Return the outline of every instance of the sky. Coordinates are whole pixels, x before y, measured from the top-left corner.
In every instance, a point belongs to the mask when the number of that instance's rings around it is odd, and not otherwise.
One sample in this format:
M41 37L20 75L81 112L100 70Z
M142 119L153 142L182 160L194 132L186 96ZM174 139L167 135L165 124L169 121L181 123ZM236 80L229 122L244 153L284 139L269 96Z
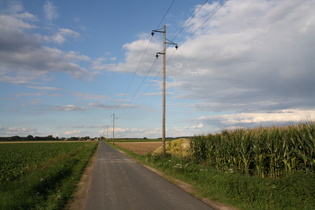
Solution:
M186 0L165 0L153 1L141 0L129 1L99 0L0 0L0 136L44 136L51 135L60 137L85 136L96 137L100 136L113 137L113 125L116 138L161 138L162 116L162 98L161 94L162 74L162 54L156 59L156 54L163 51L163 33L157 32L151 37L152 30L162 31L165 24L168 42L177 43L178 50L171 44L167 45L166 54L167 59L166 72L166 137L190 136L218 132L224 129L279 125L315 120L315 0L234 0L224 1Z

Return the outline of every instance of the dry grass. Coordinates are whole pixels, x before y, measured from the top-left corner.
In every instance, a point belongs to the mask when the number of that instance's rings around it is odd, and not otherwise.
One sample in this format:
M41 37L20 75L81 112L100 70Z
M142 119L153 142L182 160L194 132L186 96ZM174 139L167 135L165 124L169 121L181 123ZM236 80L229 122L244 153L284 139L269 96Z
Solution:
M162 145L162 143L160 142L115 142L115 146L116 145L120 147L128 150L138 154L145 155L150 152L152 152L156 150L156 149Z
M174 140L169 142L166 142L166 153L172 155L172 157L183 158L189 156L190 144L188 139L181 138L181 139ZM162 154L162 147L159 147L158 149L154 151L153 155L158 155Z

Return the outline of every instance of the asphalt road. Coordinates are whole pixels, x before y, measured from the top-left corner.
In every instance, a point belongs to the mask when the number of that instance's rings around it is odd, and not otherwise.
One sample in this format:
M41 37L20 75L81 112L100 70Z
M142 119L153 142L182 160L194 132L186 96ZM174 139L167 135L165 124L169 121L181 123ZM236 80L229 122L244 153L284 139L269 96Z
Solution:
M196 209L200 210L205 209L212 209L207 205L185 192L176 186L157 175L109 146L101 141L97 152L96 161L92 174L91 182L87 198L86 209L91 210L112 209L119 210L137 209L146 210L165 210L169 209L174 210L178 209L182 210L189 209L189 210Z

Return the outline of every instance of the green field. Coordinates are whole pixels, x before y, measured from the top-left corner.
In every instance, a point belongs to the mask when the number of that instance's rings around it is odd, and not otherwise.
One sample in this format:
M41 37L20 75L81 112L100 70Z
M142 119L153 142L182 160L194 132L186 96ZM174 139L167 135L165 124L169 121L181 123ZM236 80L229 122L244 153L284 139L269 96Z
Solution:
M77 183L80 179L83 171L89 160L96 150L98 142L60 142L50 143L0 143L0 209L63 209L67 203L71 198Z

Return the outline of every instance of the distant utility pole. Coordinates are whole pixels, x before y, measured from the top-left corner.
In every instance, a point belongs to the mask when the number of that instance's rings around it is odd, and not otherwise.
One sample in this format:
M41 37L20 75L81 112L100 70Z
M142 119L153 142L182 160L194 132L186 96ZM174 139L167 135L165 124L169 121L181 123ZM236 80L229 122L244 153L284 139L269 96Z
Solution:
M176 50L178 48L177 44L167 40L166 35L166 25L164 25L163 30L164 31L158 30L152 30L152 31L151 35L154 36L154 32L163 33L163 51L161 52L157 52L156 57L157 59L158 57L158 55L161 54L163 55L163 74L162 79L163 77L162 88L162 156L164 159L166 155L165 140L165 124L166 118L165 120L166 110L166 44L170 44L175 45Z
M114 117L113 118L113 140L115 137L115 119L118 119L114 116L116 115L114 114L110 116Z

